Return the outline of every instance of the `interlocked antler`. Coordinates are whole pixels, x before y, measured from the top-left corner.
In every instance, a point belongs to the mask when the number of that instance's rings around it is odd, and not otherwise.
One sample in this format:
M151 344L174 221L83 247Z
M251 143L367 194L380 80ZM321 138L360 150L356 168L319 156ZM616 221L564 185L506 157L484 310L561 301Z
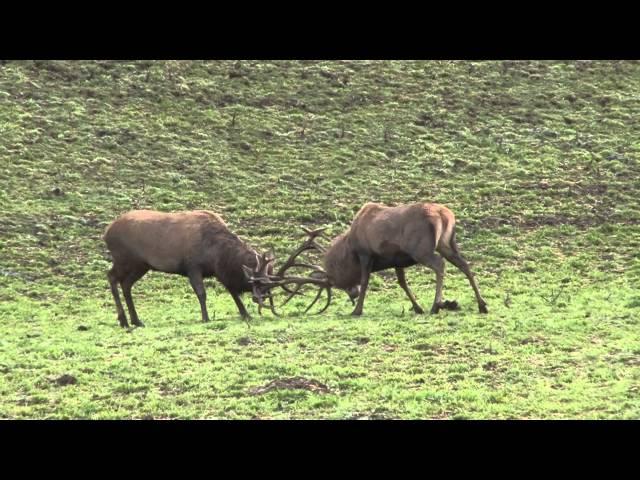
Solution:
M274 255L270 252L268 253L263 253L260 257L256 252L256 266L253 270L249 267L245 265L242 266L245 275L250 283L252 284L253 294L258 303L258 311L260 316L262 314L263 300L264 296L254 281L257 279L271 279L275 277L268 274L269 266L275 259ZM266 296L269 301L269 307L275 316L279 316L274 307L273 297L270 291Z
M309 267L313 269L319 269L320 267L304 264L296 264L295 261L298 256L303 252L307 250L315 250L321 253L325 253L327 249L316 242L316 238L323 236L322 233L326 228L320 228L315 230L311 230L303 226L299 227L307 234L307 238L301 246L293 252L289 258L278 271L276 275L282 278L288 269L295 266L302 266Z
M307 236L303 244L292 253L287 261L283 264L275 275L269 275L265 272L259 276L252 276L249 280L254 287L254 294L261 304L263 295L269 299L271 310L276 314L273 305L271 290L275 287L282 287L289 295L282 305L289 302L305 285L310 284L318 286L319 290L314 300L306 309L305 314L316 303L325 289L327 290L327 303L317 314L324 312L332 300L331 286L323 269L316 265L296 261L297 257L306 250L314 250L320 253L326 252L326 248L318 244L316 240L326 228L321 228L313 230L300 226ZM314 271L310 277L286 276L288 270L296 267L308 268ZM293 291L287 287L292 284L297 285Z

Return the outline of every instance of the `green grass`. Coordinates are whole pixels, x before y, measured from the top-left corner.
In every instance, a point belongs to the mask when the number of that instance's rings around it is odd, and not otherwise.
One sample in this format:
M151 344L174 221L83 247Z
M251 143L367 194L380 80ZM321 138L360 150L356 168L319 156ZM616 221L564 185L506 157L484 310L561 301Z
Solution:
M0 67L0 418L640 418L640 269L639 62L407 62L403 61L81 62L9 62ZM444 203L457 214L460 249L471 262L491 313L479 316L471 289L463 275L448 264L444 298L459 300L461 311L414 316L391 271L373 276L362 318L355 318L343 293L323 316L302 315L302 302L288 306L282 319L268 313L248 324L241 321L231 298L212 280L207 282L212 323L202 325L197 300L185 278L150 272L134 289L134 299L146 329L119 329L106 277L110 263L101 235L108 222L131 208L152 208L165 211L206 208L219 212L234 231L260 249L273 248L281 259L301 241L298 225L329 226L330 235L341 233L365 201L399 203L423 200ZM434 298L434 273L422 267L407 270L409 284L426 311ZM254 396L251 391L273 380L300 376L326 384L328 393L283 388ZM67 373L78 382L61 386L55 381Z

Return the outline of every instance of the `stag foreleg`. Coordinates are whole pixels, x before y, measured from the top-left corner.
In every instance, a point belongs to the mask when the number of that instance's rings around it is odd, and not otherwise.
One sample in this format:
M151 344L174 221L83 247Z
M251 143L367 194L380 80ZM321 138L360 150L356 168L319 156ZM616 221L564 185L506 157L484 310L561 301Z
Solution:
M116 306L118 316L118 320L121 327L125 328L129 327L126 315L119 295L118 288L119 279L115 265L108 273L108 279L110 284L111 290Z
M359 258L361 271L361 276L359 297L355 308L352 313L353 316L359 316L362 314L365 295L368 287L369 279L371 272L373 264L373 259L370 255L362 254L358 254Z
M206 303L206 292L203 280L202 272L198 271L191 271L188 275L191 285L199 301L201 309L202 321L208 323L209 319Z
M241 298L239 294L234 292L230 292L231 295L233 299L237 306L241 316L244 320L250 320L251 318L243 303Z
M149 269L150 268L146 265L141 264L132 269L127 275L121 283L124 297L128 308L132 324L139 327L144 327L143 322L139 319L133 301L131 291L133 286L138 280L144 276Z

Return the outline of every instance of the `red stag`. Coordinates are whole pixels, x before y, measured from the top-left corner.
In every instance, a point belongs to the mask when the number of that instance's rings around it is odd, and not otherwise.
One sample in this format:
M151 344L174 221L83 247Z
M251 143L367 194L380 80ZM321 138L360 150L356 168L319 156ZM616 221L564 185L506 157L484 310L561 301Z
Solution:
M206 295L203 279L209 277L217 278L232 296L242 317L246 319L250 317L241 299L241 293L253 290L245 275L264 276L272 274L274 257L269 258L266 254L260 255L237 236L229 230L220 216L210 211L195 211L175 213L168 213L146 210L126 212L107 227L104 238L113 260L113 268L107 273L117 310L119 323L123 327L128 327L127 319L118 292L118 283L122 289L132 323L137 326L143 326L136 312L131 295L132 286L150 270L187 276L200 302L202 320L206 323L209 319L206 304ZM262 295L259 299L254 293L254 300L262 306Z
M323 230L307 231L309 238L291 257L276 275L253 275L249 280L254 286L258 296L266 294L274 287L298 284L298 290L291 291L288 300L305 284L314 284L320 288L312 306L325 288L328 292L326 309L331 300L330 292L332 286L345 290L353 301L357 297L357 303L351 315L361 315L371 272L394 268L399 283L411 302L415 313L424 313L407 284L404 269L415 264L426 265L436 272L436 291L431 313L437 313L441 309L458 309L457 302L443 301L442 294L445 264L443 257L463 272L468 279L474 291L480 313L487 313L487 305L482 297L468 264L459 252L455 239L455 217L452 211L442 205L431 203L416 203L391 207L375 203L367 203L357 213L349 229L334 239L328 249L321 248L314 240ZM291 277L285 275L288 268L295 264L295 257L303 251L313 249L320 250L324 256L324 270L313 266L317 272L311 278Z

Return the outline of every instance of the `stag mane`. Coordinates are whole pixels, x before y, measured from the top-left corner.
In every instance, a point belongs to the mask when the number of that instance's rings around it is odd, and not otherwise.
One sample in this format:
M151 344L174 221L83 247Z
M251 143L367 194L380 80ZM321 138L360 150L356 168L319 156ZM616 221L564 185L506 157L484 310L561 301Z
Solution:
M210 249L217 249L224 252L224 255L216 256L210 264L211 271L205 272L205 276L214 274L222 284L231 292L237 293L250 292L252 288L242 270L237 267L242 264L253 269L258 267L257 251L237 235L229 230L224 223L218 224L210 221L203 229L202 233L203 247Z

